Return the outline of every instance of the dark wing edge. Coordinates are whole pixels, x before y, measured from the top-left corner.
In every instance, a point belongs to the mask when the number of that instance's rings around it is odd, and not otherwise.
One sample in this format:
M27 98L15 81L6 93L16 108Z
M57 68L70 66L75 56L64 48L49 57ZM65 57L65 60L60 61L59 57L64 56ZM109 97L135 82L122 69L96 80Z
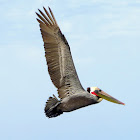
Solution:
M73 61L71 54L69 45L64 35L62 34L60 29L50 8L49 9L50 13L43 7L44 10L46 14L44 14L40 9L39 11L41 15L40 15L37 13L36 13L39 18L37 20L39 23L42 36L44 44L45 54L46 59L48 67L48 71L50 75L50 77L53 83L58 89L58 93L60 98L63 98L67 96L81 92L85 91L84 90L79 80Z

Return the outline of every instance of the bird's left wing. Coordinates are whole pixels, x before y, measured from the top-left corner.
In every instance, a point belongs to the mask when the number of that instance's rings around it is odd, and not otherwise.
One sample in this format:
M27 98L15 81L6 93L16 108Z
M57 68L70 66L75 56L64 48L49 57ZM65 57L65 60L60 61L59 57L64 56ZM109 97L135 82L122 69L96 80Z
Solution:
M41 20L37 19L40 24L40 28L42 36L44 43L45 55L47 62L48 67L48 71L50 75L51 79L53 83L58 89L58 93L60 98L63 98L70 95L74 94L78 92L83 93L84 90L79 80L72 58L69 45L63 34L62 34L60 29L58 25L50 8L49 7L50 14L44 7L45 14L41 11L40 10L38 11L42 14L40 15L37 13L36 12L37 15L40 19Z

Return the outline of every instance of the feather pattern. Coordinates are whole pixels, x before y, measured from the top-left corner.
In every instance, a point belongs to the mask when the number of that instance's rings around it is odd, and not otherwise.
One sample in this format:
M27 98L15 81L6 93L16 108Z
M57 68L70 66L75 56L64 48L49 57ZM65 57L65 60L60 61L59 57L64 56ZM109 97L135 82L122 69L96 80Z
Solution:
M58 93L60 98L64 98L67 96L69 96L78 93L83 93L84 90L80 82L75 68L71 54L69 45L65 37L62 33L51 10L49 7L49 12L43 7L44 11L45 11L46 15L40 10L39 9L40 14L36 13L39 18L37 20L39 23L42 36L44 44L45 53L46 61L47 59L48 71L49 73L52 81L54 85L58 88Z

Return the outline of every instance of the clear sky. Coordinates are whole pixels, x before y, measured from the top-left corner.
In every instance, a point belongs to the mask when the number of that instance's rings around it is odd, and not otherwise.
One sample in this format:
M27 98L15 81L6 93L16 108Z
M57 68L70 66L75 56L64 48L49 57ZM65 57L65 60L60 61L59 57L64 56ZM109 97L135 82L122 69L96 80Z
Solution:
M76 139L84 140L133 140L140 140L140 81L139 83L140 75L140 0L29 0L16 0L12 1L8 0L0 0L0 86L0 140L78 140ZM46 61L44 55L43 43L35 13L39 7L42 11L43 7L50 6L52 9L59 25L70 45L72 54L80 80L84 88L91 86L97 86L109 94L127 104L125 106L114 104L104 100L100 103L96 105L92 105L69 113L65 113L57 118L49 119L45 117L44 110L45 103L49 96L53 94L57 96L57 92L51 81L47 71Z

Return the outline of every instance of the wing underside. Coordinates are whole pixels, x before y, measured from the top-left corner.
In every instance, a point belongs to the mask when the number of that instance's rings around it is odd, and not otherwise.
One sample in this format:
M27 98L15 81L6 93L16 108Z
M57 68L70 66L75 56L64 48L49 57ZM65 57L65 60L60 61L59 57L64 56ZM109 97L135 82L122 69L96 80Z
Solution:
M48 67L48 71L50 75L51 79L53 83L58 89L58 93L60 98L64 98L65 97L76 93L84 90L82 87L76 72L75 68L71 54L69 45L63 34L62 34L60 29L50 8L49 7L50 14L43 6L45 13L45 14L41 11L40 10L38 11L42 14L40 16L37 12L36 14L38 15L39 19L37 19L39 23L42 36L44 44L45 54L46 59Z

